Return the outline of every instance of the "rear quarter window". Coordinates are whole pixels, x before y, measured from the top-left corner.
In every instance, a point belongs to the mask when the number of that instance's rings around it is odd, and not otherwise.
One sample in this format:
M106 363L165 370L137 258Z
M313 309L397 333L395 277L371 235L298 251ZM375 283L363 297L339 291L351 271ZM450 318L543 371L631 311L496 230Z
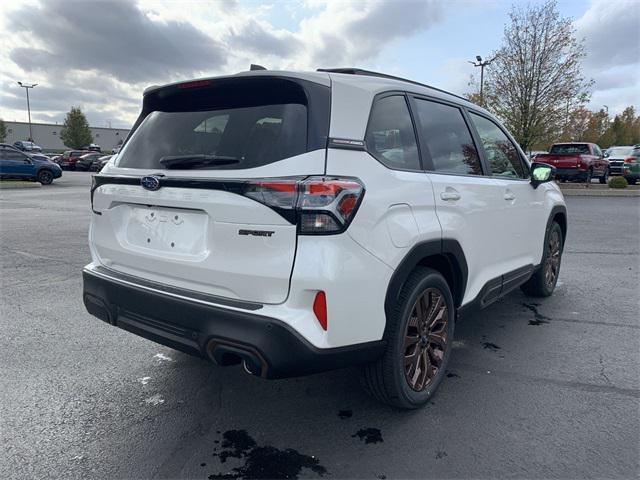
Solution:
M401 95L392 95L376 100L373 105L365 139L367 149L380 163L392 169L405 170L421 170L415 134L408 106L405 97Z

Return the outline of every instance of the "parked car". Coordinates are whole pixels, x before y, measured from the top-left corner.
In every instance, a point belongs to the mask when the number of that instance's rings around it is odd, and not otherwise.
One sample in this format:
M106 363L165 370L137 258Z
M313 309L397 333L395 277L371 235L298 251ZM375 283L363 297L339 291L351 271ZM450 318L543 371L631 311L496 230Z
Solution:
M84 150L95 152L101 152L101 148L99 145L92 143L85 147L84 146Z
M96 171L98 172L102 170L102 169L109 161L113 156L114 155L105 155L107 156L102 156L96 159L93 163L91 167L91 171Z
M637 183L640 179L640 144L633 146L631 154L624 159L623 170L623 174L628 183L633 185Z
M492 114L460 97L415 82L352 68L315 72L260 72L153 87L145 90L141 117L124 150L93 179L91 193L92 217L89 238L92 261L83 270L83 300L88 311L103 321L160 343L226 365L242 363L247 372L265 378L279 378L362 364L366 389L379 400L403 408L418 408L426 403L446 375L458 313L486 306L519 286L530 296L551 296L557 283L567 225L565 202L548 164L530 163L513 138Z
M13 144L18 150L22 151L27 152L40 152L42 151L41 147L30 141L17 141Z
M607 158L609 165L609 171L610 175L623 175L623 166L627 158L631 157L633 152L634 148L633 146L614 146L606 150Z
M112 154L118 154L122 147L122 145L117 145L117 146L112 148Z
M86 153L77 158L75 169L79 171L87 171L91 170L93 164L96 160L102 156L102 154L98 152L93 152L89 153Z
M598 145L590 143L570 142L572 143L559 143L552 146L548 154L540 154L536 157L536 161L545 163L556 167L556 179L563 181L569 180L590 183L593 178L598 178L601 184L606 184L608 179L609 173L608 162Z
M48 185L52 183L54 179L61 177L62 171L60 167L48 159L43 159L38 155L31 156L9 145L4 144L0 144L0 178L13 178L37 181L44 185Z
M60 154L55 154L57 155L53 155L51 158L52 161L57 164L60 165L60 164L62 160L62 155Z
M63 169L70 170L75 170L77 161L79 157L90 152L86 150L68 150L63 153L62 158L60 165Z

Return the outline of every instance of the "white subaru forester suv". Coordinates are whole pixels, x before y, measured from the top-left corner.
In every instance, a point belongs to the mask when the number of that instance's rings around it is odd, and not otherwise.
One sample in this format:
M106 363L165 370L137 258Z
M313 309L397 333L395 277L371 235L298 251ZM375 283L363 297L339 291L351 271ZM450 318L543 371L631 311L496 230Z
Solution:
M279 378L362 364L364 385L371 394L382 401L405 409L423 406L443 379L452 347L455 319L467 308L484 307L519 286L533 296L550 296L556 285L568 222L562 194L553 181L553 166L530 163L508 132L486 111L460 97L415 82L357 69L333 69L307 73L259 71L152 87L145 90L142 111L121 151L93 180L91 195L93 213L89 236L92 262L84 268L84 303L89 313L111 324L173 348L209 359L219 365L242 364L249 373L266 378Z

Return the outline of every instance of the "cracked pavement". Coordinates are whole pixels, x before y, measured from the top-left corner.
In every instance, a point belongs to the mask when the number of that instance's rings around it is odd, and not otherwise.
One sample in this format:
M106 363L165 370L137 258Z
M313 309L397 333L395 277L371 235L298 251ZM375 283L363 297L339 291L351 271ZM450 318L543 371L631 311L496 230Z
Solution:
M485 310L467 317L457 327L449 374L428 407L415 412L399 412L372 401L359 387L356 368L292 379L269 382L246 375L239 367L218 368L202 360L162 347L96 320L85 312L81 299L81 267L88 262L89 174L68 172L50 188L0 191L0 369L1 478L201 478L231 472L254 472L261 452L287 464L290 472L302 478L337 478L637 478L640 474L640 204L639 198L568 197L569 231L557 292L549 299L528 299L519 290ZM226 432L244 432L252 444L223 464L218 453ZM375 432L376 441L364 442L357 432Z

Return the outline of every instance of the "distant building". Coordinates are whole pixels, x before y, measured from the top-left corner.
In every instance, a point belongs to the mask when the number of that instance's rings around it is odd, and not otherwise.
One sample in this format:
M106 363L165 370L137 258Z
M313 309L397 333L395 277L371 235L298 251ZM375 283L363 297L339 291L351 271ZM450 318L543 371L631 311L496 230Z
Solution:
M60 132L63 126L62 124L54 124L32 123L33 141L43 149L43 152L52 151L62 151L68 149L63 143L60 137ZM124 141L129 133L129 129L123 129L100 127L90 127L94 143L100 145L103 151L110 152L112 148L119 144L120 140ZM5 121L7 132L7 136L4 142L12 144L16 141L21 140L27 140L29 137L29 124L26 122L17 122Z

